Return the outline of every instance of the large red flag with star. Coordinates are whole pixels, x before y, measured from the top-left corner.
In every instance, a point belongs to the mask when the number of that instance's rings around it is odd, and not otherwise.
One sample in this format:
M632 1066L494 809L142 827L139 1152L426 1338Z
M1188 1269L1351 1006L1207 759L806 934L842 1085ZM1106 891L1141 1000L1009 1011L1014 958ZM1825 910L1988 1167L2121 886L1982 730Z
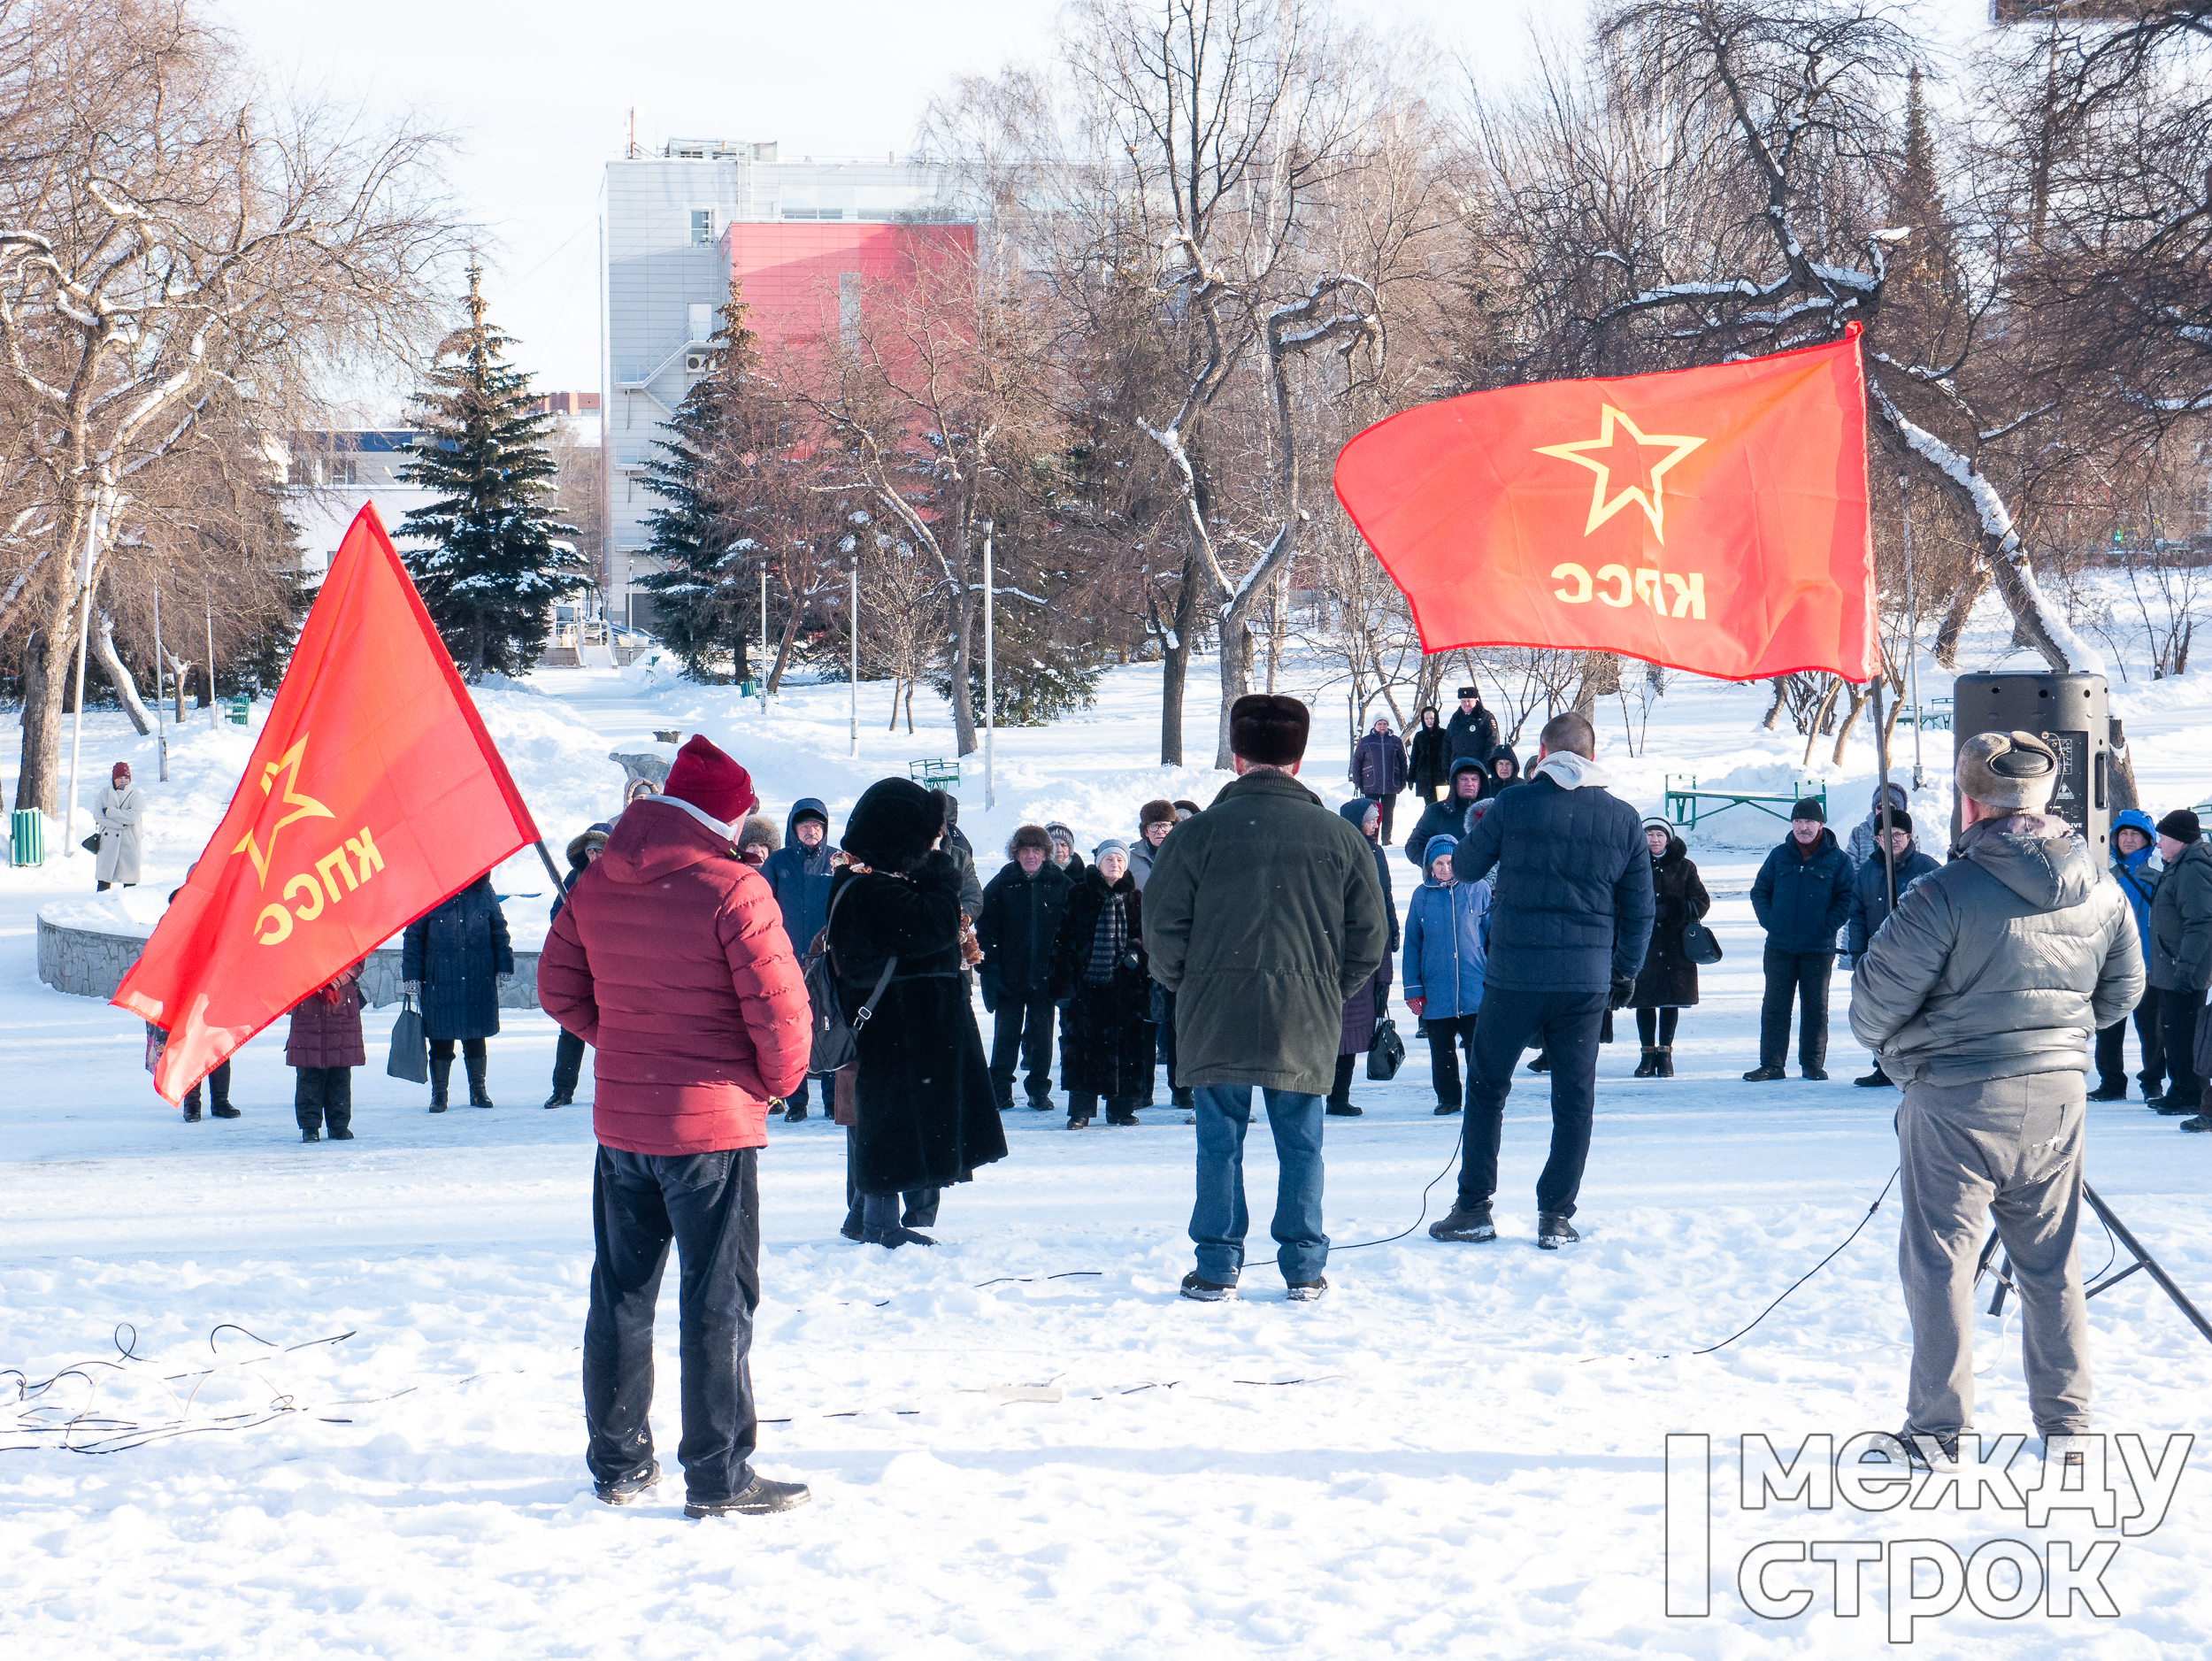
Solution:
M220 1062L298 1001L540 834L373 506L364 505L332 561L227 813L112 1001L169 1033L153 1082L173 1104Z
M1709 367L1618 379L1548 382L1477 393L1406 411L1362 432L1342 449L1334 472L1338 497L1409 604L1426 651L1491 644L1609 650L1720 678L1747 680L1822 669L1863 682L1875 672L1875 589L1865 458L1865 394L1855 324L1836 343Z

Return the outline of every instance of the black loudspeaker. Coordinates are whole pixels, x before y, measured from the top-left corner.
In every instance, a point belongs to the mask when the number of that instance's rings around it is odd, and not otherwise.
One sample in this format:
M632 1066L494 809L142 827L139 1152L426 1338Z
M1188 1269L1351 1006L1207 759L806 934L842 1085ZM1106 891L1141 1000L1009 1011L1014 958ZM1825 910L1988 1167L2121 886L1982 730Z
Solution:
M1954 752L1971 736L1989 731L2034 733L2053 748L2062 761L2060 778L2047 812L2070 823L2085 840L2101 865L2110 858L2109 724L2107 683L2101 675L2016 673L1964 674L1954 685ZM1960 828L1955 794L1952 824L1954 846Z

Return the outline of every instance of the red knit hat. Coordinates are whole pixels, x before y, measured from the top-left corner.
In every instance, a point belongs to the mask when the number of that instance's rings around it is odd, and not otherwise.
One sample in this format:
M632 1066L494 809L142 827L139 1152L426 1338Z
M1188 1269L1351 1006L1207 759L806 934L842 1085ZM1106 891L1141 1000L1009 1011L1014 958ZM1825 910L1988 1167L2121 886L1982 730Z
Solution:
M662 794L680 798L720 821L734 826L757 805L757 798L745 769L703 736L695 734L680 750L662 786Z

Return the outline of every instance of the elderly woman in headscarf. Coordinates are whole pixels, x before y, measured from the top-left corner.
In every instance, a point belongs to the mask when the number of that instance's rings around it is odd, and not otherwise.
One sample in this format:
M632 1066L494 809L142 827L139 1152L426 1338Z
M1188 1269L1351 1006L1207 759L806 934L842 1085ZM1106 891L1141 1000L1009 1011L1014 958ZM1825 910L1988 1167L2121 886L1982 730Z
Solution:
M1150 980L1141 937L1141 898L1130 867L1129 848L1118 839L1098 843L1089 865L1073 884L1054 945L1054 997L1067 999L1063 1022L1062 1084L1069 1097L1069 1129L1087 1128L1102 1096L1110 1126L1137 1125L1137 1109L1149 1099L1156 1061L1155 1026L1150 1019Z
M106 892L111 886L134 887L141 880L141 826L144 804L127 761L113 764L110 784L103 788L96 801L94 814L99 840L96 866L96 891Z
M843 1231L848 1237L888 1247L935 1242L917 1230L934 1223L941 1187L972 1180L974 1168L1003 1157L1007 1147L964 975L959 871L941 846L947 825L944 794L895 777L877 781L856 803L841 841L852 863L833 878L827 935L843 1011L856 1026L856 1060L837 1084L837 1119L849 1126L850 1207Z

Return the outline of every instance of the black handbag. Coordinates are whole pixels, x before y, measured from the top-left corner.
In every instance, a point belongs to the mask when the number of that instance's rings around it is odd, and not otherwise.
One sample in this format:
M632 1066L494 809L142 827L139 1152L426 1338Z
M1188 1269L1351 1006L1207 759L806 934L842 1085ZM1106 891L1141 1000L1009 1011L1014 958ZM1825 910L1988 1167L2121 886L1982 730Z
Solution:
M1385 1017L1378 1021L1367 1055L1366 1076L1369 1081L1386 1082L1393 1080L1405 1059L1406 1050L1391 1018Z
M1724 954L1717 937L1705 927L1701 919L1693 917L1684 924L1680 940L1682 953L1693 965L1708 965L1721 961Z
M103 834L96 832L81 840L81 846L87 853L97 856L101 850Z
M419 1084L428 1081L429 1073L426 1031L421 1014L413 1007L411 997L403 995L403 1009L395 1020L391 1034L387 1067L387 1075Z

